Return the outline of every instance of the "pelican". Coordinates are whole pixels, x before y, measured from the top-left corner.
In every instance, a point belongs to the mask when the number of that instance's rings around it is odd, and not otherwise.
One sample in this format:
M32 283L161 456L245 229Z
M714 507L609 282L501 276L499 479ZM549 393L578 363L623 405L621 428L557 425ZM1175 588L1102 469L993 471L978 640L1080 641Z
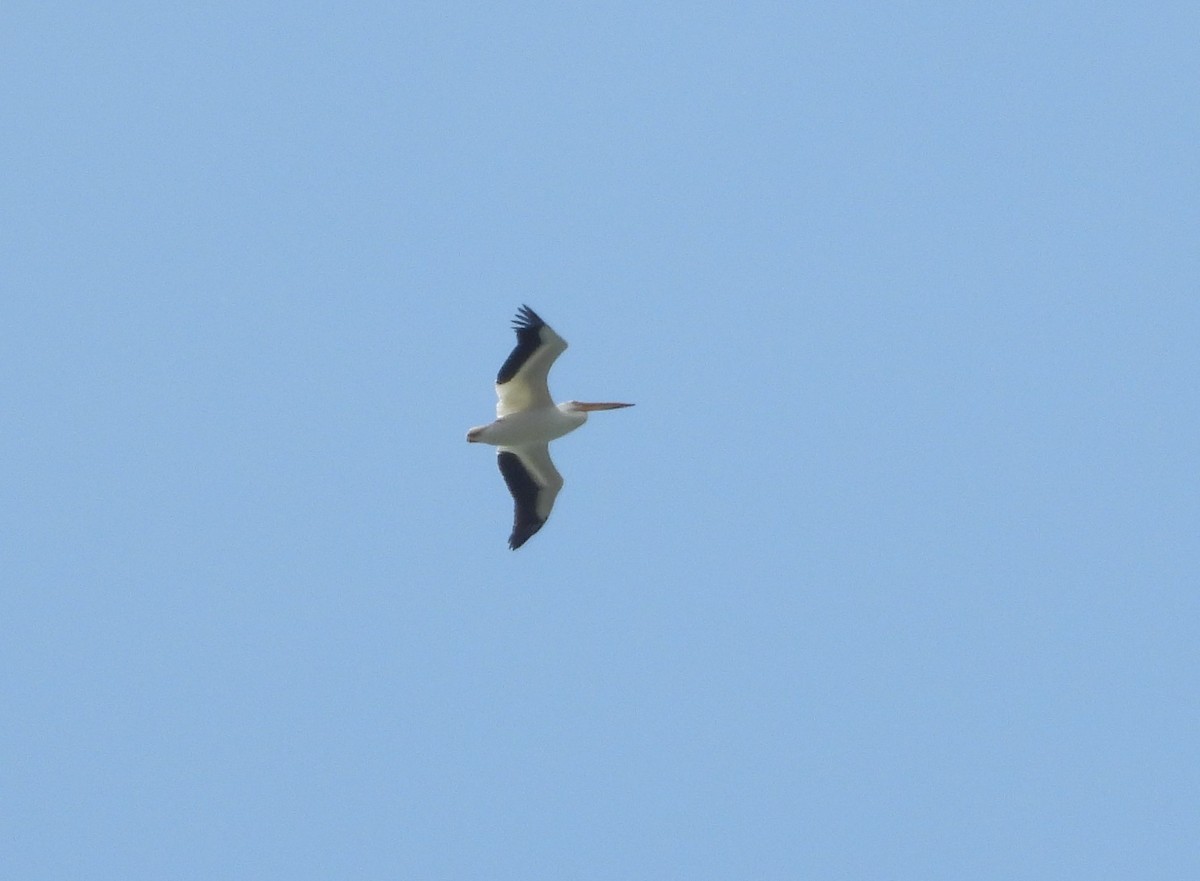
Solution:
M589 412L630 407L630 403L569 401L555 406L548 389L547 377L552 364L569 345L528 306L522 305L513 321L518 343L500 368L495 385L498 398L496 420L489 425L474 427L467 432L467 442L496 445L499 470L514 500L514 524L507 544L514 551L541 529L550 515L555 499L564 482L550 458L548 444L585 424Z

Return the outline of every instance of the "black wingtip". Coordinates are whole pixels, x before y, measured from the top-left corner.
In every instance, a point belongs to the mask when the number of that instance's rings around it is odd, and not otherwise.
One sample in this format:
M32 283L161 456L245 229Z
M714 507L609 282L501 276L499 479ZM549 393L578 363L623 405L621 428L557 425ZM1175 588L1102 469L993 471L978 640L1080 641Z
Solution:
M497 456L497 462L503 478L514 500L514 516L512 530L508 540L510 550L516 550L541 529L546 520L536 515L536 505L539 488L516 454L506 450L500 450Z
M525 329L538 329L546 324L542 318L527 305L522 304L513 320L512 324L514 329L519 331Z
M535 524L531 527L513 531L508 540L508 545L509 549L515 551L521 547L535 534L539 531L544 524L544 521Z
M531 309L526 305L522 305L514 317L512 325L517 337L517 344L501 367L496 379L496 384L503 384L512 379L529 356L533 354L541 344L541 328L546 326L544 321Z

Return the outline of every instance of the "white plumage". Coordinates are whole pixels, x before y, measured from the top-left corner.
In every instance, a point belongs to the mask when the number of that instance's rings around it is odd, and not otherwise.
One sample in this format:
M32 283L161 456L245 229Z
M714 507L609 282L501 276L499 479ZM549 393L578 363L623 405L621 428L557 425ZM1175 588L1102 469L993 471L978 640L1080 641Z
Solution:
M510 549L518 548L542 527L548 518L563 480L550 458L548 443L585 424L589 412L629 407L633 404L610 402L595 403L571 401L556 406L550 395L547 379L552 365L568 344L528 306L522 306L514 320L518 343L502 366L496 379L497 419L489 425L474 427L468 431L466 440L498 446L498 465L514 500L514 525L509 540Z

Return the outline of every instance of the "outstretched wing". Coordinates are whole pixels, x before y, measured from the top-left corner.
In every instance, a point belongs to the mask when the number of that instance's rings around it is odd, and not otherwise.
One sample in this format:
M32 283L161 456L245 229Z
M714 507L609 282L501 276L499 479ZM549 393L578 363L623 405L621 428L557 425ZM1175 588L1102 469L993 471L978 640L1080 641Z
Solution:
M509 547L514 550L520 547L542 527L550 515L556 497L564 482L551 460L547 443L498 448L498 466L514 501L514 516L513 529L509 539Z
M497 417L503 417L512 413L537 407L554 405L547 384L548 373L554 361L567 347L567 343L529 307L522 305L512 323L517 336L517 344L500 369L496 380L497 404Z

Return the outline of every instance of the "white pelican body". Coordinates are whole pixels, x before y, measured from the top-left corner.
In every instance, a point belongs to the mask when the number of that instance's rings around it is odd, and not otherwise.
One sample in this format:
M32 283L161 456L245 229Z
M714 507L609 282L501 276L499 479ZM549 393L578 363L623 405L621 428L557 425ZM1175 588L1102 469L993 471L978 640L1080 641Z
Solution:
M569 402L557 406L553 405L518 411L501 417L489 425L470 430L468 441L486 443L498 446L518 446L531 443L545 443L563 436L583 425L587 418L587 411L570 409L576 402Z
M555 406L548 390L547 377L552 363L567 347L567 343L527 306L522 306L513 322L519 342L501 368L496 381L498 419L489 425L474 427L467 432L467 441L497 445L499 468L514 499L514 524L508 545L515 551L544 525L563 482L549 455L548 443L584 425L589 412L629 407L633 404L611 402L593 403L571 401Z

